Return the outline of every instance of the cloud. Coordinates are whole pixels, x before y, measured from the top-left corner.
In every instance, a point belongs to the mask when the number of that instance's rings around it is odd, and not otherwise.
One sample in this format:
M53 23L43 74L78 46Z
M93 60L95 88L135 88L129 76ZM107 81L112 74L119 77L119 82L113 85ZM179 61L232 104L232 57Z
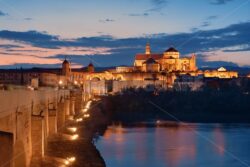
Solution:
M212 22L218 18L218 16L214 15L210 16L209 16L206 18L205 19L200 26L200 28L209 27L212 23ZM197 28L192 28L191 31L196 31L199 29Z
M33 20L34 19L27 17L29 18L24 18L24 20L29 21Z
M8 14L3 12L3 11L0 10L0 16L7 16Z
M153 13L161 13L159 14L164 15L164 13L162 11L163 8L167 5L168 1L166 0L150 0L151 7L147 9L140 13L134 13L128 14L128 16L137 17L146 17Z
M165 5L169 2L166 0L151 0L151 2L155 8L161 8L165 7Z
M221 51L226 52L239 52L250 51L250 44L245 44L247 45L241 45L233 47L227 48L223 48L225 49Z
M249 61L250 51L238 52L228 52L225 54L224 48L220 48L220 49L210 52L211 51L201 53L204 55L203 61L207 62L224 61L230 62L241 66L250 66Z
M113 19L106 18L108 19L100 20L98 21L102 23L115 22L115 20Z
M167 0L151 0L153 4L158 5L163 5L167 3Z
M130 13L132 14L128 14L128 16L137 17L141 16L145 17L149 16L149 13Z
M152 6L153 4L152 8L151 8L145 11L150 12L159 12L167 5L168 1L166 0L151 0Z
M50 35L44 32L43 33L41 32L33 31L21 32L4 30L2 31L0 31L0 39L5 39L17 41L29 43L33 45L34 46L49 48L54 48L57 42L59 43L61 42L58 37L59 36L51 35Z
M91 55L101 55L110 54L110 48L102 47L86 47L82 46L80 47L72 46L66 45L68 46L62 46L54 48L45 48L34 46L28 43L24 43L22 42L4 39L0 39L1 44L0 47L0 66L5 66L9 65L11 66L14 64L26 64L28 63L40 65L45 64L57 64L62 62L62 60L55 57L53 56L61 54L66 54L71 55L78 54L82 56Z
M51 35L46 33L34 31L21 32L9 31L0 31L0 53L0 58L2 65L14 64L17 58L17 63L27 63L28 58L22 60L22 55L25 56L29 55L30 60L31 58L37 56L33 63L42 64L58 64L62 59L56 55L70 55L73 63L80 64L89 62L88 56L101 65L102 66L127 65L131 65L133 62L135 54L144 51L146 41L150 41L152 51L161 53L172 45L178 49L182 55L187 56L194 52L198 54L199 66L214 64L211 62L228 62L240 65L250 65L250 43L249 39L250 35L250 22L241 22L243 23L234 24L223 28L211 30L196 30L192 32L186 33L167 34L165 33L153 34L135 37L125 38L116 38L109 35L105 35L88 37L82 37L70 40L66 40L55 35ZM8 55L2 53L10 53Z
M223 5L229 2L234 1L232 0L210 0L210 4L217 5Z
M8 49L15 48L21 48L21 46L10 44L0 44L0 48Z
M218 16L216 15L211 15L213 16L209 16L205 19L208 20L214 20L218 18Z
M61 68L61 62L59 63L51 64L47 64L43 63L45 64L29 63L17 63L6 65L0 65L1 69L9 69L24 68L22 69L29 68L35 68L33 67L38 68Z
M211 25L211 22L206 21L202 23L201 27L207 27Z

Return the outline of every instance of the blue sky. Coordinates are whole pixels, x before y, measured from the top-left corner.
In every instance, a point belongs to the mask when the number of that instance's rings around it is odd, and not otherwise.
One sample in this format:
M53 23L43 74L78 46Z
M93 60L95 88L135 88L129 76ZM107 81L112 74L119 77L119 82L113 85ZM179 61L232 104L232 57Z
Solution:
M138 52L143 52L145 44L148 40L152 45L152 50L156 52L162 52L171 45L180 50L183 56L188 56L194 52L198 54L199 66L210 66L229 65L250 66L250 36L246 29L250 29L250 0L69 0L0 0L0 66L4 67L33 66L53 66L59 65L64 56L68 55L75 66L85 66L91 59L97 66L130 65L133 61L134 55Z

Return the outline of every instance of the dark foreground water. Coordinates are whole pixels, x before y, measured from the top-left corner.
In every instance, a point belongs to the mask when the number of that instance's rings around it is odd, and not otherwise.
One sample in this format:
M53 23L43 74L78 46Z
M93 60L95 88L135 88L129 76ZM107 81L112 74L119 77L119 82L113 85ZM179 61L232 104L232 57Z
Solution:
M107 167L243 167L250 166L250 125L242 125L236 124L232 125L210 124L189 124L189 125L170 127L165 126L163 127L131 127L127 128L120 125L110 126L105 133L104 136L99 139L96 145L104 159L106 163Z

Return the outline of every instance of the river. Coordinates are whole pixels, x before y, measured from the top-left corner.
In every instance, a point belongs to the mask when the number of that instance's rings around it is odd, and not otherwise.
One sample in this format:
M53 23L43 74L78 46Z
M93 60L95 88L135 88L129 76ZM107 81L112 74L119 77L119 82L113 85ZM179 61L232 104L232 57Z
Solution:
M121 125L117 125L109 126L104 135L98 138L96 145L106 163L107 167L244 167L250 165L250 125L242 124L191 124L183 124L185 125L171 126L166 125L158 127L140 126L133 126L125 127Z

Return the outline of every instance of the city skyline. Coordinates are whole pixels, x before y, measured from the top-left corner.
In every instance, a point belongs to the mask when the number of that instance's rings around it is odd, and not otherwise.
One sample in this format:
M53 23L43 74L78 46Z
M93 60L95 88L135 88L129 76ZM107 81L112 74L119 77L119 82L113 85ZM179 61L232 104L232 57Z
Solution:
M158 0L136 1L132 0L122 1L77 1L36 1L36 2L9 0L11 1L2 0L0 10L1 29L0 30L0 68L34 67L32 66L45 67L59 67L65 56L68 56L74 67L86 66L91 61L97 66L103 66L132 65L136 53L144 52L145 43L149 41L152 47L152 52L161 53L172 45L179 50L182 56L191 56L192 53L197 53L197 58L198 66L202 67L225 66L250 66L249 51L250 50L249 37L250 20L249 15L249 0L226 0L186 1Z

